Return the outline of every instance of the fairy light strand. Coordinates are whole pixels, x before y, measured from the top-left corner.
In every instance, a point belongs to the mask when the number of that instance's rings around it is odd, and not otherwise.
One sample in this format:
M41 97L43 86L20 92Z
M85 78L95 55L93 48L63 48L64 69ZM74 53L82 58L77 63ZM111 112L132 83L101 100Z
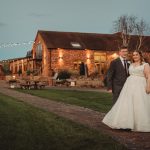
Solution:
M0 48L4 48L13 47L24 45L29 45L34 43L34 41L27 41L29 42L25 42L19 43L20 42L14 43L0 43Z

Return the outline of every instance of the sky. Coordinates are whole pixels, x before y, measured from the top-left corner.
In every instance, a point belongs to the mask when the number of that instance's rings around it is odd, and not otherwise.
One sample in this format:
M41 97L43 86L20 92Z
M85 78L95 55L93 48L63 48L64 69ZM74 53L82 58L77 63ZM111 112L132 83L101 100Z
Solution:
M21 57L25 57L27 52L32 49L32 42L35 38L38 30L56 31L75 32L98 33L104 33L109 34L113 33L113 22L118 19L118 17L125 14L130 15L134 15L139 18L143 18L150 25L150 18L149 14L150 0L0 0L0 60L4 60L8 59Z

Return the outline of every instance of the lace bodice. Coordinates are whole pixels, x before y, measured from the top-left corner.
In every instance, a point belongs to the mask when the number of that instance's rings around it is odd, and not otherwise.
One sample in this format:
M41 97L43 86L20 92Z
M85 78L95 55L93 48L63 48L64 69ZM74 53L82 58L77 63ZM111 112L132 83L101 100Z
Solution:
M144 77L145 76L144 73L144 66L148 63L143 63L143 64L139 66L135 66L132 64L130 65L129 70L129 74L132 75Z

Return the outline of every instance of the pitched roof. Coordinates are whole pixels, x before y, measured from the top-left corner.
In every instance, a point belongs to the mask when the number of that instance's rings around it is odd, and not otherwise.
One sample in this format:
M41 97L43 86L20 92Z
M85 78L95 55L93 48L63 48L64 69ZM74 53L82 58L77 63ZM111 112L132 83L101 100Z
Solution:
M73 49L87 49L104 50L113 50L117 49L117 44L115 47L111 45L116 42L116 37L118 37L119 36L114 36L111 34L105 34L87 33L71 32L67 32L49 31L38 31L38 32L42 37L44 39L45 43L49 49L56 48Z
M110 34L106 34L88 33L72 32L68 32L50 31L45 31L39 30L37 34L40 34L44 41L48 49L64 48L65 49L83 49L102 50L118 50L119 46L121 46L121 42L120 33ZM142 48L146 51L150 51L150 36L146 36ZM136 47L137 40L137 36L133 36L129 45L129 49L135 49Z

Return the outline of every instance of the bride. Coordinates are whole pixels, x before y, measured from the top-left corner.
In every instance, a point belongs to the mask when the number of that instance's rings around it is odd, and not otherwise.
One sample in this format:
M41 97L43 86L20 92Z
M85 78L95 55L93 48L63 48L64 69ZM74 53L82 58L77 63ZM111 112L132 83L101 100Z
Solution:
M110 111L108 112L102 121L105 124L114 129L131 129L132 131L145 132L150 132L150 67L148 63L143 62L142 52L138 51L134 51L133 54L133 62L130 66L129 68L129 72L130 76L127 79L117 101Z

